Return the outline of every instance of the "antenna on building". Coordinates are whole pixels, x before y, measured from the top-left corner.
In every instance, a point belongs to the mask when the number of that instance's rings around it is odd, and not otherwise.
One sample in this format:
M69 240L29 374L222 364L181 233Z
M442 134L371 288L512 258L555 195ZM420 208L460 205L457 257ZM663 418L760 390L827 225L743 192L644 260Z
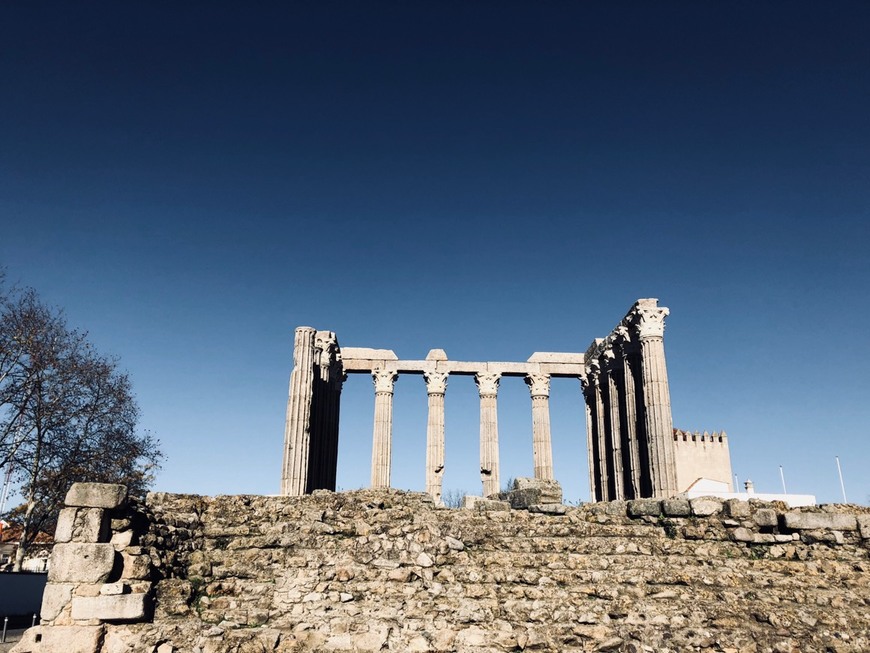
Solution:
M779 468L783 492L783 494L788 494L785 481L783 469L782 465L780 465Z
M838 471L839 478L843 500L843 504L847 503L847 501L844 484L842 472L839 457L835 456L836 463Z

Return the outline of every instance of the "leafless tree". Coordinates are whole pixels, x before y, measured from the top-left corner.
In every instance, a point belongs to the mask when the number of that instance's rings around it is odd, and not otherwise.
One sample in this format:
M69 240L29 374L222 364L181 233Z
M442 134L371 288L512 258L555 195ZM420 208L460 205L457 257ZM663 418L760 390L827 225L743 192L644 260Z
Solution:
M77 481L112 482L127 484L134 493L144 492L152 481L152 474L162 457L158 442L148 434L137 431L139 412L128 376L118 370L117 361L97 354L84 333L69 328L61 311L47 306L32 289L7 289L0 278L0 463L12 466L17 491L24 502L9 514L23 526L15 566L19 570L28 546L40 531L52 530L68 486Z

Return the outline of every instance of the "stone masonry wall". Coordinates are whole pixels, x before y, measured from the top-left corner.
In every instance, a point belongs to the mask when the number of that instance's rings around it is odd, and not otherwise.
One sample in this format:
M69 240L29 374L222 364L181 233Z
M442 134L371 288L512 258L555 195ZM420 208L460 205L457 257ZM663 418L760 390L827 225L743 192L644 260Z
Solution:
M870 651L870 510L848 505L788 511L783 505L702 499L641 500L566 507L552 504L512 510L507 502L478 500L470 510L436 509L427 495L390 491L320 492L302 497L149 495L146 501L99 507L86 500L61 517L69 541L56 545L40 626L29 631L17 653L236 653L308 651L694 651L747 652Z

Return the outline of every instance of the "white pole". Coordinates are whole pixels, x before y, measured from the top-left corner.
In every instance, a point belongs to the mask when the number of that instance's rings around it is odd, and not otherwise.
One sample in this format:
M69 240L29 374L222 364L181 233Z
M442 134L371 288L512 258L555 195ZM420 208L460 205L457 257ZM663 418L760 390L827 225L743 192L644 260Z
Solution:
M786 487L784 476L783 468L780 464L779 468L781 479L782 484L783 494L788 494Z
M840 462L838 456L835 456L841 488L843 499L843 504L848 503L847 501L844 484Z
M734 477L734 492L739 494L739 483L738 476L735 472Z

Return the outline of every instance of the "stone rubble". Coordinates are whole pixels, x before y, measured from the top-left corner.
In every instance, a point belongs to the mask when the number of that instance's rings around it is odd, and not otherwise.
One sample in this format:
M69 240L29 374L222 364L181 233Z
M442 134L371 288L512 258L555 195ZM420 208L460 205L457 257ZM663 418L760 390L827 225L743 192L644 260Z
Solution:
M459 651L473 653L516 651L579 651L766 653L818 651L864 653L870 649L870 508L832 505L791 511L783 504L713 499L648 499L569 506L544 502L511 509L511 501L476 500L473 509L446 509L435 504L429 495L391 490L316 493L305 496L202 496L155 493L108 508L109 499L92 488L74 493L77 510L102 510L97 524L93 513L67 513L63 526L71 541L56 544L39 626L28 630L15 653L245 653L307 651Z

